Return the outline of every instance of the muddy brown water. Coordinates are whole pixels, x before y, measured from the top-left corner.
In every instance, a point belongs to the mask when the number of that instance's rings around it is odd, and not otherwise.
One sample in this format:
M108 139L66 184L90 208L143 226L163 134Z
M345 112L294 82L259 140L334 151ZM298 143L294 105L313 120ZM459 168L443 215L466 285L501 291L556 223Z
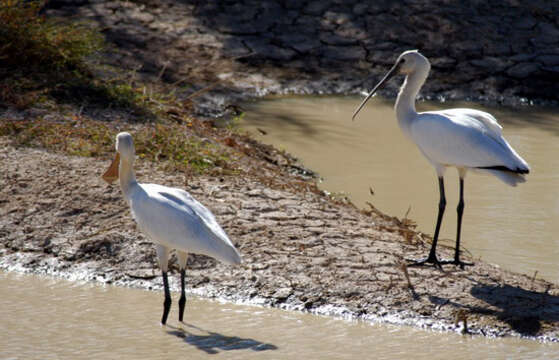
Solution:
M273 98L247 104L241 126L265 142L286 150L297 157L308 167L318 172L323 179L321 187L328 191L348 196L358 207L365 208L367 200L389 215L410 218L417 222L419 231L433 234L439 197L436 176L433 168L412 143L400 132L393 110L393 102L374 97L360 113L354 122L350 116L362 98L325 96L321 97L293 97ZM506 185L496 178L472 173L467 174L465 186L466 205L463 222L462 243L474 256L507 269L532 275L538 270L537 276L553 282L559 281L559 236L559 159L559 113L555 110L514 110L487 108L471 103L425 103L418 103L418 111L422 111L457 107L472 107L492 113L504 127L503 133L510 143L531 165L532 171L526 183L513 188ZM456 207L458 200L458 177L455 169L450 168L445 177L447 204L441 235L449 245L454 245L456 226Z
M172 308L168 327L161 327L158 323L162 302L161 292L156 292L68 281L37 276L0 272L0 359L11 359L209 359L402 359L413 355L413 359L438 359L442 358L467 359L481 358L486 359L550 359L559 352L559 344L544 344L529 340L513 339L494 339L420 330L403 326L376 325L286 311L202 300L189 296L185 323L178 323L176 309Z

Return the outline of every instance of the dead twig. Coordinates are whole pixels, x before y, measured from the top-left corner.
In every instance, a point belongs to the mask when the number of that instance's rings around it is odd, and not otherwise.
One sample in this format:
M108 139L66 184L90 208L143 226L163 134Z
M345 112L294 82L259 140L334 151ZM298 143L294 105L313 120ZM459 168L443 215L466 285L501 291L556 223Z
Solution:
M191 100L191 99L200 95L208 91L209 91L219 84L220 81L215 81L209 85L197 91L196 91L185 98L185 100Z
M157 77L157 80L160 81L166 69L169 64L169 62L165 62Z
M534 274L531 280L531 285L530 287L533 291L534 287L534 284L536 277L538 273L537 269L534 273Z
M410 204L404 216L403 221L407 220L408 218L408 216L411 210L411 206Z

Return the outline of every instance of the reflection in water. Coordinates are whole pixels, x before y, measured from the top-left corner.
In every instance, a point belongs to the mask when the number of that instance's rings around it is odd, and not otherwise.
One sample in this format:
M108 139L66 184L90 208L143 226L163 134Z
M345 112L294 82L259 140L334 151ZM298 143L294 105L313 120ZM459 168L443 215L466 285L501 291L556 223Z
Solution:
M399 130L393 109L393 102L377 98L369 102L356 121L351 122L351 114L362 99L355 97L331 97L297 97L277 98L246 104L246 114L241 125L263 141L284 149L301 159L304 164L319 173L324 179L321 187L332 192L347 194L358 207L366 207L368 201L388 214L403 217L409 211L408 217L417 222L419 230L433 234L439 198L436 175L432 167L413 144ZM470 173L465 184L466 209L463 222L462 245L476 257L498 264L507 269L540 276L553 281L559 281L559 266L555 263L559 255L559 211L559 117L556 113L531 109L527 111L495 109L485 109L475 104L448 104L418 103L418 111L457 107L477 108L492 113L504 127L503 133L509 142L532 167L526 183L514 188L506 185L496 178ZM458 202L458 177L454 169L448 169L445 178L447 205L441 231L442 242L454 246L456 226L456 213L454 209ZM268 135L261 135L257 128L264 130Z
M451 357L455 360L466 359L550 359L557 356L559 344L545 344L519 339L493 339L419 330L403 326L372 325L273 309L234 305L200 300L190 296L185 315L188 323L173 323L162 327L153 315L153 308L161 302L160 293L154 292L88 284L80 284L46 278L0 272L0 359L184 359L404 359L431 360Z

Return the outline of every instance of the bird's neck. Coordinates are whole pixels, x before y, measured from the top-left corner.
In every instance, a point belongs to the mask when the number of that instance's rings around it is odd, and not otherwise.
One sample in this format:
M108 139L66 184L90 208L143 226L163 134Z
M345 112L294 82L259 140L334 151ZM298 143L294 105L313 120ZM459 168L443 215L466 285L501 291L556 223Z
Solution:
M428 70L426 71L416 71L406 76L403 84L399 92L395 105L396 116L401 127L406 133L412 120L417 114L415 107L415 100L419 91L427 78Z
M125 159L121 158L119 166L119 177L121 188L126 198L128 198L132 189L137 183L134 172L133 167L133 160Z

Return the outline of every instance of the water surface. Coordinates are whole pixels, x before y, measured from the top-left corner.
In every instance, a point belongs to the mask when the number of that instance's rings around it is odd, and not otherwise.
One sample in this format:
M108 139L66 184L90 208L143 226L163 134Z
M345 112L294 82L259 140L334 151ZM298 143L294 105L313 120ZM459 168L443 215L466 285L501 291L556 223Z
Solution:
M559 351L559 344L543 344L532 341L516 339L491 339L419 330L403 326L373 325L299 313L201 300L192 296L188 297L184 324L178 323L176 305L178 294L172 293L174 302L169 319L169 326L161 327L159 323L163 299L162 293L124 288L71 282L35 276L0 272L0 359L264 359L407 359L456 359L552 359Z
M318 172L323 179L321 187L332 192L346 194L359 208L367 207L366 202L370 202L387 214L400 217L407 216L417 222L419 230L432 234L438 208L439 194L435 171L412 142L405 138L398 126L393 109L393 102L377 98L371 99L352 123L351 115L362 99L358 97L325 96L321 97L290 97L274 98L247 104L241 125L264 142L286 150L302 160L306 166ZM555 282L559 281L559 212L559 116L558 112L532 109L523 110L491 109L468 103L452 104L418 103L417 108L421 111L458 107L471 107L492 113L504 127L503 133L510 143L529 163L532 169L527 182L516 187L509 187L495 177L471 173L466 177L465 188L466 205L463 222L462 243L475 257L500 265L504 268L533 275L536 270L539 276ZM453 245L456 231L456 207L458 200L458 177L455 169L450 168L445 177L447 206L441 232L444 242Z

